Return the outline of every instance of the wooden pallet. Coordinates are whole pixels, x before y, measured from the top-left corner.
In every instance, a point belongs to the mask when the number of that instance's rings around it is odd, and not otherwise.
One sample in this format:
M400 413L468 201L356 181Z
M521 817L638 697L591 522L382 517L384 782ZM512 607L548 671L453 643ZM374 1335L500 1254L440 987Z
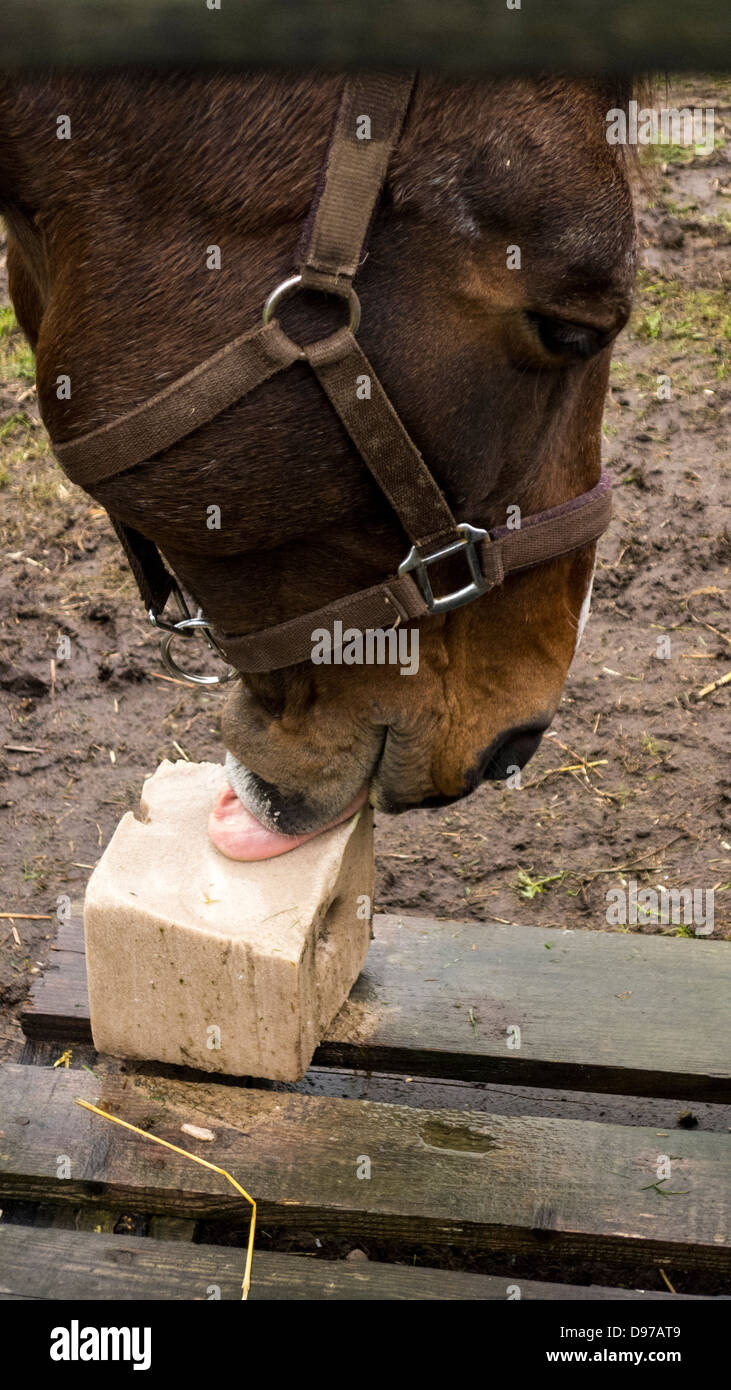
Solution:
M77 922L60 928L52 969L36 985L22 1020L29 1039L23 1063L0 1071L0 1194L11 1218L0 1229L0 1298L177 1298L238 1297L244 1252L209 1242L220 1226L248 1229L248 1207L218 1175L84 1110L73 1099L83 1098L228 1170L257 1197L261 1231L345 1240L391 1257L356 1264L264 1251L255 1256L252 1296L270 1299L504 1299L517 1284L523 1298L671 1298L658 1272L687 1293L717 1292L730 1268L728 1217L731 1102L725 1031L731 957L726 943L379 917L366 968L303 1081L294 1087L207 1076L150 1063L113 1070L91 1051L82 928ZM146 1235L113 1234L124 1212L144 1213ZM187 1122L215 1132L215 1143L198 1142L181 1132ZM199 1220L209 1238L200 1245L168 1237L191 1233ZM672 1155L672 1181L657 1181L660 1154ZM417 1267L456 1261L496 1272ZM703 1129L677 1128L678 1115L689 1108ZM72 1070L51 1064L70 1046ZM370 1178L358 1178L363 1155L370 1159ZM69 1159L69 1176L57 1176L63 1155ZM597 1266L603 1273L600 1288L590 1282ZM507 1043L519 1027L520 1049Z

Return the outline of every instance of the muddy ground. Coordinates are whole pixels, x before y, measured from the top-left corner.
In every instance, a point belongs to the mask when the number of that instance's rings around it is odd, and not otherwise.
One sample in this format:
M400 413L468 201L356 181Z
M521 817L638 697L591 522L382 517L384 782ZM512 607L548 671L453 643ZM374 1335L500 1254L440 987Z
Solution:
M457 807L376 820L377 910L606 931L606 889L632 877L641 886L715 889L715 937L731 934L731 850L728 712L731 684L707 690L730 671L728 481L731 218L731 80L698 78L671 92L669 104L715 104L717 146L710 156L677 149L659 151L638 193L642 250L635 313L617 345L604 424L606 461L616 480L615 520L600 544L593 612L551 733L527 769L520 791L490 783ZM32 359L7 307L0 307L0 528L5 559L0 580L2 892L0 927L0 1051L17 1058L22 1042L16 1015L33 977L47 966L58 895L80 902L89 873L125 809L136 807L142 781L163 757L220 760L219 695L178 686L162 676L157 647L105 514L64 477L51 457L35 403ZM629 930L692 935L692 929L650 919ZM670 376L671 400L657 399L657 376ZM70 637L70 659L56 658L59 633ZM670 638L670 657L659 654L662 638Z

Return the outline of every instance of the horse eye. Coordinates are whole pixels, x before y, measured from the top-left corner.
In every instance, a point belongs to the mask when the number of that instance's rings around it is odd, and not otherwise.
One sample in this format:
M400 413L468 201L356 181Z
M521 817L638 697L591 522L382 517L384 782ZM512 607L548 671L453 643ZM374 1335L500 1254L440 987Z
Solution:
M610 335L580 324L544 316L538 313L529 311L527 317L531 322L545 350L554 355L583 359L587 359L602 349L610 339Z

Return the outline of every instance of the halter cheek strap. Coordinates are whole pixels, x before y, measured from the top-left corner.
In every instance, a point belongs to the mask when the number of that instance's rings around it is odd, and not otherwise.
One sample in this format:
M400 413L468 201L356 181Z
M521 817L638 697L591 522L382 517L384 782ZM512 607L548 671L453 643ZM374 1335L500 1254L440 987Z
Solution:
M264 306L261 324L231 342L169 386L124 415L76 439L54 444L56 455L70 478L87 488L151 460L298 360L307 362L361 456L401 522L413 545L394 577L281 624L245 634L224 631L199 614L191 617L175 580L151 539L111 518L153 622L166 631L162 655L172 671L185 676L168 652L173 635L199 633L240 672L264 672L310 659L314 629L382 628L452 610L487 593L509 575L591 544L606 529L611 515L610 480L605 472L592 490L544 513L524 518L519 529L497 528L491 532L456 521L439 486L405 428L356 339L361 310L353 284L392 152L402 131L415 77L359 75L346 81L325 167L304 229L298 271L274 290ZM349 326L303 348L280 329L275 313L286 297L309 288L340 297L349 308ZM454 554L464 558L466 582L450 594L434 596L429 566ZM182 611L175 622L162 615L172 593ZM367 398L356 388L365 375L371 383ZM197 683L216 684L222 677L186 677Z

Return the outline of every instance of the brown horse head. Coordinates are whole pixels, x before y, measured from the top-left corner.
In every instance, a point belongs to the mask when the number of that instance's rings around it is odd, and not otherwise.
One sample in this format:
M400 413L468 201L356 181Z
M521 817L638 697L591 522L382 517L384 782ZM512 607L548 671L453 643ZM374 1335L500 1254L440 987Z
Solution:
M628 94L596 82L562 79L458 82L419 78L357 281L362 307L360 341L459 521L486 528L505 523L509 507L527 516L577 496L598 481L600 429L612 341L628 317L634 261L634 228L626 153L606 141L606 113ZM9 273L18 318L36 348L39 398L52 439L67 440L121 415L254 324L267 293L289 273L326 151L342 80L326 76L142 74L97 78L59 77L5 86L0 93L0 200L11 230ZM224 710L222 727L236 789L263 821L295 835L317 829L351 805L368 783L372 804L387 812L448 801L528 760L554 714L588 606L594 557L592 545L518 575L468 607L420 622L418 668L405 644L397 664L307 664L238 680ZM297 364L152 461L93 488L111 515L154 539L207 616L226 630L251 631L292 618L393 574L410 543L306 366ZM308 340L330 326L330 307L298 298L282 315L287 332ZM71 377L71 398L58 399L59 375ZM70 139L56 138L61 116L68 116Z

